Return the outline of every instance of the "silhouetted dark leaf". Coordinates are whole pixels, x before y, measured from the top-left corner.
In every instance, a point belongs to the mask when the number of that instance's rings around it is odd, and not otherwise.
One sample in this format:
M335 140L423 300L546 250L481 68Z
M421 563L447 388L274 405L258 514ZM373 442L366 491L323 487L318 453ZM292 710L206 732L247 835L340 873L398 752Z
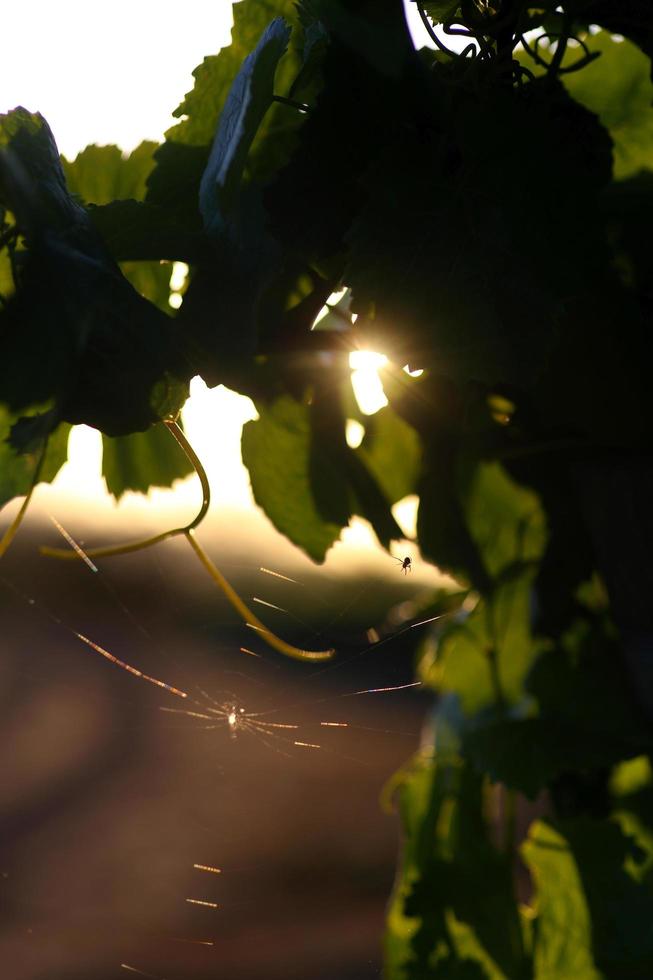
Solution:
M229 233L228 229L237 219L237 210L243 171L249 150L265 114L272 104L275 73L288 44L290 29L280 17L271 22L263 33L256 47L244 61L229 91L220 116L207 166L200 185L199 206L207 233L216 237Z
M585 728L571 720L563 720L556 718L531 718L500 721L480 726L464 736L464 752L479 772L489 775L493 782L501 782L533 799L560 773L583 772L603 769L623 759L637 757L647 744L644 734L626 733L620 738L609 724L603 728Z
M174 366L172 323L133 290L105 249L83 208L69 195L52 133L43 118L19 110L2 120L8 144L1 157L3 193L30 245L23 261L17 292L0 317L0 334L4 355L0 367L0 397L14 412L54 398L58 407L54 419L89 423L113 435L144 428L157 419L149 398L154 385ZM33 359L34 349L39 349L39 359Z

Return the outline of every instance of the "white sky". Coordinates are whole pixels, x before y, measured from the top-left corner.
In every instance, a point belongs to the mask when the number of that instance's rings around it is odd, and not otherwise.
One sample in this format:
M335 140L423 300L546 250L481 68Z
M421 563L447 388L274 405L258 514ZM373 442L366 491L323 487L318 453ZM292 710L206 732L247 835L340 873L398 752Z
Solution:
M70 158L89 143L114 143L129 151L144 139L159 140L174 120L170 115L193 85L192 70L209 54L214 54L229 41L232 21L230 0L112 0L109 4L91 0L18 0L2 4L0 11L0 32L4 40L0 61L0 113L19 105L44 114L55 135L60 151ZM428 41L412 2L406 0L409 24L420 45Z
M62 153L72 157L88 143L114 143L130 150L145 138L158 140L173 121L171 114L194 83L190 73L209 54L215 53L228 42L231 28L231 3L226 0L112 0L110 4L88 0L20 0L0 7L0 26L3 42L0 60L0 112L21 104L32 111L40 111L50 124Z

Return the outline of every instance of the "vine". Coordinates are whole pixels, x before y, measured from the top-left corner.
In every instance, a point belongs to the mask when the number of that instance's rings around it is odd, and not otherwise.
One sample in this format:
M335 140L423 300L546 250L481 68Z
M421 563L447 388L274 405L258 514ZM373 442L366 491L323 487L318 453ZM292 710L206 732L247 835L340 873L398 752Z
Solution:
M6 553L39 480L51 479L65 459L68 426L85 422L103 432L105 473L115 492L169 483L183 473L159 440L153 454L165 477L144 463L143 444L154 446L163 422L202 483L203 505L191 523L142 540L90 550L89 557L119 555L180 535L241 617L278 651L299 659L326 659L333 651L303 651L280 640L253 615L199 544L195 531L209 508L209 481L175 419L195 374L252 397L259 417L243 427L242 450L256 500L279 531L320 563L354 514L366 519L385 548L402 536L391 507L411 493L419 497L417 533L422 554L457 577L465 600L455 616L439 617L417 654L416 675L435 695L433 738L392 783L405 839L389 912L385 954L388 979L651 976L653 898L650 764L653 703L651 672L651 452L649 362L653 152L650 14L638 0L420 0L415 5L428 47L416 51L399 0L370 5L340 0L235 4L232 44L203 63L162 145L143 144L127 161L98 147L63 162L44 118L20 108L2 118L0 141L0 426L0 502L26 497L0 544ZM388 405L365 422L361 445L347 444L347 420L360 421L342 351L381 350L390 360L382 374ZM161 262L182 261L191 266L180 309L169 311L169 276ZM79 559L77 552L42 548L49 557ZM89 167L100 176L101 193L85 179Z

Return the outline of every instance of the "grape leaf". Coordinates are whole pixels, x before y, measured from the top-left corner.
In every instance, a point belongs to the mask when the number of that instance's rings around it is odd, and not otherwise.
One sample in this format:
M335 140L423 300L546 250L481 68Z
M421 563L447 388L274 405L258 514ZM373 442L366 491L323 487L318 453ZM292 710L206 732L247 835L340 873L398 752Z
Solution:
M518 485L498 462L475 462L468 460L462 462L459 480L460 499L470 533L491 577L495 579L512 564L536 562L543 556L547 540L545 515L537 495L530 489Z
M20 287L0 316L0 333L4 355L0 365L0 397L14 411L55 398L58 410L52 415L53 425L61 419L91 424L112 435L146 428L156 417L149 399L153 388L169 370L176 368L171 322L142 297L128 283L98 237L85 211L68 191L54 138L44 118L20 109L0 119L6 147L0 155L4 195L31 247L23 257Z
M616 41L605 30L587 37L587 44L590 51L601 55L579 71L566 73L562 77L565 87L573 98L597 115L612 138L614 178L619 180L635 175L641 170L653 168L653 83L650 76L650 59L628 40ZM525 53L520 53L519 60L537 75L545 70L535 64ZM561 66L567 67L579 59L578 49L568 49Z
M592 929L591 920L579 873L566 840L555 828L546 823L537 821L530 829L528 839L522 847L522 855L535 881L537 900L536 941L534 951L535 977L555 977L563 980L601 980L602 975L596 967L592 952Z
M41 453L41 445L36 445L30 452L18 454L8 441L10 430L17 420L15 415L11 415L4 406L0 403L0 508L14 497L27 495L31 487ZM39 482L51 482L67 459L67 447L70 425L62 423L49 435L47 447L39 475Z
M157 144L150 142L144 142L129 155L123 154L117 146L87 146L71 163L62 158L62 164L69 190L87 204L108 207L91 209L90 216L94 226L100 230L107 225L107 215L112 215L114 229L116 218L120 220L120 236L124 239L134 228L134 221L127 230L122 221L126 212L133 217L134 202L142 199L145 193L147 177L153 168L153 153ZM132 261L121 263L121 271L140 295L149 300L164 312L170 312L169 299L170 266L157 261ZM143 235L142 221L144 204L137 208L138 237ZM154 238L150 231L149 246L160 256L161 241ZM104 238L108 248L116 244ZM119 202L115 198L133 199ZM98 222L97 210L101 216ZM124 242L121 251L125 251Z
M395 885L388 920L386 944L388 975L393 980L418 980L423 977L482 977L498 980L527 975L528 958L523 945L520 922L513 894L509 860L492 845L481 810L481 780L459 759L447 759L429 767L417 765L400 778L397 795L405 836L401 873ZM460 960L460 972L456 972L455 961Z
M155 153L156 165L148 181L147 200L154 203L173 205L189 211L197 211L197 197L200 180L209 157L209 147L214 138L221 112L231 87L242 65L273 18L281 16L293 25L298 22L293 0L242 0L233 4L233 26L230 45L223 48L219 54L208 56L193 72L195 84L173 114L182 120L167 131L165 143ZM273 173L287 156L296 131L302 122L302 115L288 106L276 104L268 111L255 136L247 164L247 174L262 179ZM276 77L277 92L282 95L288 92L301 66L301 39L293 37L289 49L281 60Z
M365 420L365 435L357 453L363 460L366 466L373 475L389 503L394 503L408 495L416 492L418 475L420 470L422 453L419 437L413 428L409 425L390 407L385 407Z
M625 758L635 758L646 746L648 741L641 735L618 737L609 726L602 729L586 729L572 721L549 717L503 720L480 726L465 734L463 742L465 755L480 773L487 773L493 781L502 783L525 794L532 799L555 777L562 773L599 771Z
M8 249L2 248L0 251L0 303L9 299L14 291L14 281L11 267L11 263Z
M205 227L209 234L218 235L233 219L233 212L237 205L243 169L251 144L272 101L275 72L286 49L291 30L281 18L276 18L266 28L253 51L245 59L229 90L219 120L207 166L200 185L199 204Z
M437 25L446 21L456 13L460 6L460 0L425 0L421 5L433 23ZM416 0L411 1L416 3Z
M639 46L649 58L653 57L653 24L649 0L581 0L575 13L578 18L582 17L587 24L597 24L612 34L623 35Z
M400 136L377 154L361 180L365 196L362 209L348 233L349 256L343 279L352 289L352 309L360 315L356 327L371 348L391 354L394 360L428 366L429 351L436 353L439 372L451 378L528 386L543 371L560 335L566 312L566 297L577 296L579 274L594 277L604 270L605 257L601 249L595 194L610 178L610 141L595 118L557 86L553 89L537 79L516 99L497 86L479 86L476 99L452 93L441 73L432 72L432 118L404 118ZM596 226L596 248L587 250L587 228ZM509 148L515 131L520 133L519 161ZM535 186L540 200L536 224L531 210ZM582 203L573 191L577 180L587 187ZM570 228L569 212L574 209L579 223Z
M590 50L600 51L602 56L581 70L564 76L565 86L573 97L597 115L612 137L614 148L614 177L618 180L637 174L641 169L653 170L653 82L650 76L650 60L628 41L615 42L605 31L591 37Z
M182 479L194 471L190 462L167 431L163 424L152 427L146 431L111 438L103 435L102 473L106 482L107 489L117 500L127 491L147 493L150 487L169 487L178 479Z
M599 980L601 976L639 977L648 976L653 968L653 899L649 889L637 883L625 869L624 861L635 849L616 824L584 817L555 823L539 821L534 824L522 849L524 858L534 876L537 887L537 914L534 951L536 975L566 978L585 977Z
M154 165L154 153L158 145L151 141L144 141L128 154L115 145L89 145L71 161L62 156L62 167L70 192L78 196L87 204L104 205L119 199L143 200L146 192L146 181Z
M328 550L340 535L341 526L323 519L311 493L309 473L311 435L308 407L287 396L282 396L269 405L257 404L260 419L244 424L242 436L242 458L249 471L254 497L278 530L316 561L323 561Z
M472 715L485 708L515 704L524 697L524 683L538 652L538 647L531 634L530 621L532 584L536 568L527 566L515 566L504 573L489 594L481 599L464 621L445 628L438 642L436 656L427 648L419 668L422 681L442 693L456 693L466 714Z

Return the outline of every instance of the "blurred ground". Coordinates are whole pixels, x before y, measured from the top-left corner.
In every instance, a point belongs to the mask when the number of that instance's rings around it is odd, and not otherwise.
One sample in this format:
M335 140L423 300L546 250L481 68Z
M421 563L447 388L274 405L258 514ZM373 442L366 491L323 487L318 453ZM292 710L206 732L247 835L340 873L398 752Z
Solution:
M411 649L417 630L365 654L365 627L381 620L386 609L414 593L419 576L404 576L398 564L386 578L330 578L318 569L295 585L260 574L261 552L236 546L221 556L220 566L246 596L259 595L304 621L259 605L259 615L284 636L318 646L335 639L341 652L335 668L292 663L265 649L255 634L240 625L196 567L183 540L102 563L97 577L80 563L62 564L39 558L34 546L53 530L33 525L19 537L0 568L2 782L0 786L2 923L0 938L1 974L11 980L126 980L140 974L166 980L276 980L366 980L380 975L384 907L392 884L398 843L397 818L382 811L378 798L386 781L414 750L429 698L413 691L342 697L360 689L396 684L412 680ZM232 739L224 726L206 732L203 720L160 712L160 706L183 707L185 703L109 664L75 637L72 629L84 634L121 658L203 700L199 687L219 701L241 702L248 711L272 711L266 719L301 725L293 737L324 746L316 750L243 733ZM360 728L324 729L321 720L345 722ZM192 868L196 863L223 869L220 875ZM219 904L217 909L187 902L188 898ZM240 645L262 654L258 659L239 652Z

